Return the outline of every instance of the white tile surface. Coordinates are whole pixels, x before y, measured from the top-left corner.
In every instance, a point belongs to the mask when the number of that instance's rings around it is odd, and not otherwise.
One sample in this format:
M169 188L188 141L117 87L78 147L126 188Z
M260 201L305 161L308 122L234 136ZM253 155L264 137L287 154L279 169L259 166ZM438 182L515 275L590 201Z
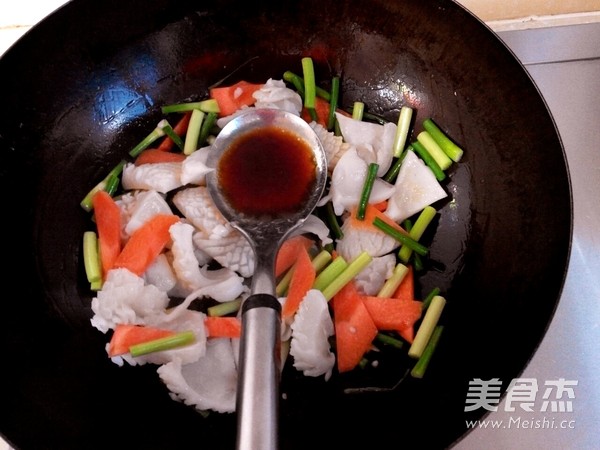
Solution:
M69 0L21 0L15 1L3 0L0 4L0 55L4 53L9 47L35 24L67 2Z
M51 12L67 2L67 0L30 0L8 1L4 0L0 8L1 12L0 17L0 27L17 24L26 25L31 25L36 23Z

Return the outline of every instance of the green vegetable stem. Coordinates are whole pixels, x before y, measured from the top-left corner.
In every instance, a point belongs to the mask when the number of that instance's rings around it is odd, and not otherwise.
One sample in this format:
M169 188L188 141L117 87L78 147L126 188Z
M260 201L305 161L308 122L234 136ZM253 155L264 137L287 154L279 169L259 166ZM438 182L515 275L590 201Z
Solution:
M329 114L327 122L327 127L328 131L332 131L334 128L336 119L335 112L338 106L340 80L341 78L336 76L332 78L331 87L330 101L330 105Z
M429 133L434 140L446 154L449 157L455 162L459 162L463 154L463 150L457 145L435 124L431 118L429 118L424 120L423 125L424 129Z
M133 345L129 348L130 354L134 357L136 357L155 352L169 350L194 343L195 341L195 334L191 331L183 331L185 332L180 332L173 335L139 344Z
M433 355L437 347L444 328L442 325L437 325L434 329L432 334L421 356L418 360L411 371L411 376L415 378L423 378Z
M446 303L446 301L444 297L437 295L432 298L431 303L426 311L421 323L418 329L412 344L408 352L409 356L416 359L420 358L425 348L431 337L435 327L436 327Z
M366 252L363 252L357 256L329 285L324 288L322 292L325 298L329 300L354 278L372 261L372 257Z
M409 236L416 241L419 241L428 226L436 215L437 211L431 206L426 206L421 212L418 217L414 224L411 228L409 232ZM407 264L412 254L412 249L407 246L402 246L399 252L399 256L400 260Z
M398 121L396 134L393 145L393 151L395 157L399 157L403 151L406 143L411 123L413 110L410 107L404 106L401 109Z
M387 234L394 238L403 245L408 247L417 253L423 256L428 253L428 249L424 246L413 239L408 235L396 229L378 217L376 217L373 222L373 225L380 229Z
M423 131L417 135L417 141L426 148L429 153L439 166L440 166L441 170L445 170L449 168L453 161L451 160L427 131Z
M370 163L368 167L367 173L362 190L360 199L357 210L356 217L359 220L364 220L366 210L370 197L379 166L377 163Z
M416 141L411 144L412 149L418 154L425 163L432 171L438 181L443 181L446 176L444 172L436 161L431 155L425 147L420 143L420 142Z

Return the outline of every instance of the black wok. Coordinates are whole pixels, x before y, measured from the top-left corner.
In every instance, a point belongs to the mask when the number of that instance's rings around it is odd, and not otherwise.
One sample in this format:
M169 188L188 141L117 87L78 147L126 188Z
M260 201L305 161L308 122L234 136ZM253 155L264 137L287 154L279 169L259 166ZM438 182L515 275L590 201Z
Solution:
M480 418L486 410L464 412L469 380L500 378L504 387L523 370L542 338L560 296L570 249L572 214L570 185L562 144L542 97L520 64L488 28L456 4L446 0L368 1L228 1L194 2L123 0L73 1L35 27L0 59L0 146L5 235L1 335L2 372L0 432L18 449L170 448L232 448L235 436L235 415L202 416L189 407L171 400L152 366L118 368L107 359L104 349L106 337L89 325L91 295L82 272L81 235L92 224L78 202L158 121L161 105L204 98L210 85L229 75L228 81L280 78L285 70L300 71L300 57L310 55L315 61L319 80L342 75L343 106L361 99L371 111L394 121L404 103L416 108L416 133L423 118L434 117L465 150L464 160L453 168L446 188L454 201L444 203L431 246L431 267L419 280L424 292L438 285L448 298L443 339L423 381L408 378L395 389L382 392L343 393L345 388L368 385L392 387L401 374L392 362L360 375L324 381L284 375L281 426L282 448L341 448L366 443L369 449L421 445L425 448L449 447L466 433L465 419Z

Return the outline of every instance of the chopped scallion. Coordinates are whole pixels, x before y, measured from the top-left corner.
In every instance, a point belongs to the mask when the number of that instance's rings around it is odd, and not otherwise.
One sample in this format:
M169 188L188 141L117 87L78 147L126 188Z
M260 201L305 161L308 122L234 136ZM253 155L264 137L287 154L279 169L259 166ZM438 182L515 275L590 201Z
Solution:
M409 270L408 267L400 263L396 265L391 276L387 279L382 287L377 294L377 297L388 298L392 296L400 285L405 277Z
M383 180L389 183L393 183L397 177L401 167L403 161L408 151L408 147L395 159L387 173L384 175Z
M191 331L183 331L185 332L180 332L173 335L139 344L133 345L129 348L131 356L136 357L151 353L168 350L191 344L195 341L195 334Z
M218 114L213 112L206 113L206 115L201 127L198 139L198 146L203 146L206 142L213 128L216 123L218 118Z
M202 111L198 109L194 109L191 114L190 120L187 131L184 144L184 149L183 151L185 155L189 155L196 151L198 147L200 132L204 119L206 114Z
M437 163L442 170L448 169L452 163L452 161L441 148L431 136L427 131L423 131L417 135L417 141L424 146L432 157Z
M323 250L317 254L312 260L312 264L314 269L315 269L316 273L318 273L331 261L332 257L331 253L326 250Z
M183 141L179 135L175 132L171 125L167 123L163 128L163 130L167 136L171 139L180 150L183 150L184 145Z
M423 256L428 253L428 249L424 246L416 241L406 234L398 230L387 223L378 217L376 217L373 222L373 225L380 229L387 234L394 238L403 245L407 246L417 253Z
M430 206L426 206L421 212L418 217L414 224L410 229L409 236L416 241L419 241L428 226L431 222L435 216L437 212L434 208ZM401 261L407 264L412 254L412 249L406 246L402 246L398 254Z
M326 266L316 278L313 284L313 289L317 289L321 291L326 287L347 268L348 264L342 256L338 256L328 265Z
M208 316L216 317L223 316L237 312L239 310L241 303L241 298L230 301L221 303L207 308L207 312Z
M93 291L99 291L102 289L103 285L103 280L96 280L98 281L91 282L90 285L90 289Z
M317 273L326 266L333 256L327 250L323 250L317 254L311 261L313 267ZM290 283L293 276L294 266L292 266L280 280L276 287L276 293L278 296L282 296L286 295Z
M276 287L276 294L278 297L285 296L289 287L293 274L294 270L294 266L292 265L283 276L280 280Z
M429 118L424 120L423 125L424 129L428 132L435 141L446 154L449 157L455 162L459 162L463 154L463 150L457 145L435 124L431 118Z
M304 79L296 74L290 71L286 71L283 75L283 79L288 82L292 84L300 96L304 99L305 93L304 83Z
M161 110L163 114L167 114L181 112L185 112L192 111L197 109L207 113L213 112L214 113L220 113L218 102L214 99L207 99L202 101L167 105L162 107Z
M304 79L298 75L290 71L286 71L283 75L283 79L288 82L292 84L301 96L304 97ZM331 101L331 94L327 90L320 87L316 85L316 95L321 98L327 101Z
M445 305L446 301L444 297L437 295L432 298L431 303L426 311L421 323L418 329L412 344L408 352L409 356L416 359L420 358L434 330L437 325Z
M340 80L341 78L336 76L332 78L330 100L330 106L328 119L327 124L327 130L331 132L334 128L336 119L335 112L338 106Z
M88 193L81 202L80 205L83 209L89 212L93 209L93 205L92 200L94 195L100 190L104 190L110 193L107 188L107 186L110 188L114 182L112 178L118 177L121 173L126 161L122 159L109 173L106 177L102 180L93 188Z
M435 176L438 181L444 180L446 176L445 173L424 146L420 142L416 141L411 144L411 145L414 150L421 158L427 166L431 169Z
M364 251L349 263L347 267L343 270L339 276L334 279L331 283L322 290L324 296L328 301L336 294L349 282L353 279L372 261L372 257L368 253Z
M165 135L163 128L168 122L163 119L158 124L151 133L150 133L131 150L130 149L129 154L132 158L136 158L140 153L151 145L155 141L159 138Z
M357 210L356 217L359 220L364 220L366 210L379 167L378 163L370 163L368 167L367 174L364 182L362 191Z
M105 190L110 196L114 196L118 189L120 182L120 178L118 174L113 173L107 180L105 188Z
M404 346L404 342L401 340L393 337L387 334L381 332L376 335L376 339L383 344L392 346L398 349L400 349Z
M316 85L314 67L313 63L312 58L308 57L304 57L301 61L304 78L304 106L308 109L315 109Z
M423 260L421 256L415 253L413 253L412 258L412 262L414 270L418 272L422 271L424 269L424 265Z
M363 119L364 111L364 103L362 102L357 101L353 103L352 116L353 119L361 121Z
M438 344L444 328L442 325L437 325L434 329L432 334L421 356L416 363L411 371L411 377L422 379L424 375L433 355Z
M98 240L96 232L92 231L86 231L83 235L83 254L85 271L88 282L94 283L102 280L102 269L98 249Z
M341 228L334 210L333 205L330 200L326 205L326 220L335 238L339 239L343 238L343 232Z
M423 301L422 304L422 309L425 310L428 308L432 300L435 296L439 295L440 291L439 287L434 287L430 292Z
M412 118L413 109L404 105L401 109L398 121L396 133L393 145L393 151L395 157L399 157L402 153L406 144L407 139Z

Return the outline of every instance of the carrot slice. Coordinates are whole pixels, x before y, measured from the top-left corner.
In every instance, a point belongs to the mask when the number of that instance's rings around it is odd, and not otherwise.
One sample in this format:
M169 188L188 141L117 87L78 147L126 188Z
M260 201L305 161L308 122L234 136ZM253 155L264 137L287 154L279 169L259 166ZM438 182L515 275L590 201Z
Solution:
M167 214L157 214L150 219L134 232L126 244L116 260L114 266L116 268L125 268L140 276L145 272L148 267L162 251L170 240L169 227L180 220L178 216Z
M388 201L387 200L383 200L383 201L376 203L372 204L373 207L378 210L382 212L386 212L384 211L386 210L388 205Z
M403 233L408 234L402 227L373 204L367 204L365 211L365 216L363 220L356 219L356 215L357 207L353 207L348 220L352 221L349 224L353 227L365 229L373 231L384 232L372 224L377 217L395 229Z
M296 261L300 252L303 248L307 250L313 245L313 241L310 239L302 235L298 235L290 238L283 242L278 252L276 260L275 271L276 278L291 268Z
M220 116L227 116L232 114L236 111L244 106L252 106L256 101L253 96L254 92L261 88L264 84L255 84L244 81L240 81L232 86L217 87L210 89L210 97L216 100L218 104L220 112Z
M323 127L327 128L327 124L330 110L330 103L326 100L322 98L317 96L315 99L315 111L317 115L317 123L321 124ZM310 123L313 120L310 114L306 108L303 108L301 117L306 121ZM352 115L341 109L337 109L335 111L350 117Z
M307 293L313 286L316 276L316 272L306 248L301 247L298 257L294 266L287 297L282 310L282 317L286 319L293 316L298 309L301 302Z
M191 112L186 112L178 122L173 129L176 134L181 137L186 133L189 123L191 116ZM175 144L175 142L167 135L163 140L158 147L158 151L159 150L167 152L172 150Z
M414 340L415 333L414 328L414 326L411 326L404 329L396 330L400 336L410 344L412 344Z
M137 166L145 164L155 163L176 162L181 162L186 159L186 155L179 153L173 153L165 151L158 149L146 149L137 157L134 164Z
M363 296L362 299L378 330L388 331L391 330L404 330L413 326L416 321L421 318L422 310L422 302L413 300L400 300L393 298L385 298L370 296Z
M109 350L108 352L110 357L117 356L123 354L128 353L131 346L161 338L170 336L175 334L175 331L146 326L123 324L118 324L115 328L109 344Z
M207 337L218 337L239 338L241 335L241 322L239 318L235 317L207 316L204 321Z
M349 371L356 367L366 352L370 350L372 342L378 331L352 280L335 295L332 301L336 341L337 366L340 373Z
M411 301L415 299L414 282L414 273L412 265L408 265L408 271L400 284L392 296L392 297L400 300L404 300Z
M105 191L99 191L92 197L92 202L94 209L94 214L98 232L99 250L103 274L104 279L109 270L113 267L121 251L121 224L120 209L112 197Z
M323 127L327 128L328 117L329 117L330 106L329 102L320 97L315 97L315 111L317 115L317 123L321 124ZM305 121L309 122L313 121L307 109L303 107L302 113L302 117Z

